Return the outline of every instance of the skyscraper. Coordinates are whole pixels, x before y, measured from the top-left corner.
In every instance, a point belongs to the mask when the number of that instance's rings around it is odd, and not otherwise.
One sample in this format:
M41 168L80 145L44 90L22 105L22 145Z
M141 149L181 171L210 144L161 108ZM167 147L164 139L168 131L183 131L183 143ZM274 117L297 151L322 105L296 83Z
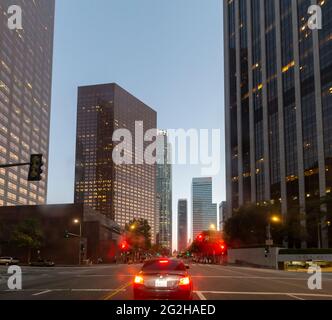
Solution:
M158 161L157 168L157 194L159 206L159 224L158 241L161 246L171 249L172 247L172 168L170 162L171 151L171 147L168 142L167 131L159 131L158 136L158 140L157 157Z
M116 84L106 84L81 87L78 90L77 138L76 155L75 195L75 203L84 203L101 213L109 217L123 227L135 218L143 218L147 220L152 229L152 235L155 235L156 191L156 165L140 163L143 152L147 146L147 142L140 141L149 129L156 129L157 113ZM133 164L116 164L113 160L113 151L116 144L112 139L114 132L118 129L128 129L133 141L125 141L125 149L123 153L132 159ZM142 149L138 146L141 142Z
M193 178L192 185L192 205L193 227L193 238L195 239L198 234L203 231L209 230L213 228L217 229L217 204L212 204L212 178L208 177L209 178Z
M178 252L182 251L186 249L188 244L188 234L187 230L188 226L188 203L186 199L180 199L178 202Z
M227 219L226 212L225 208L226 210L226 202L224 201L219 204L219 223L218 221L219 226L219 230L222 231L223 231L224 225L224 223Z
M225 76L226 93L225 108L226 129L227 203L229 212L246 203L281 203L281 212L285 214L292 208L300 208L305 212L307 201L324 196L332 191L332 136L331 132L332 104L332 1L291 0L235 0L224 2ZM323 26L321 30L312 30L308 24L310 17L308 10L312 4L321 6ZM315 245L317 227L308 232L312 236L307 245ZM326 231L326 223L322 223L322 229Z
M18 167L0 170L0 206L44 204L46 202L49 141L50 115L52 72L54 21L55 1L50 0L24 1L20 0L16 1L1 0L0 5L0 164L8 163L29 162L31 153L42 153L44 157L43 181L34 183L27 183L28 167ZM14 4L20 6L22 10L23 29L10 30L8 26L8 19L12 16L7 13L9 7Z

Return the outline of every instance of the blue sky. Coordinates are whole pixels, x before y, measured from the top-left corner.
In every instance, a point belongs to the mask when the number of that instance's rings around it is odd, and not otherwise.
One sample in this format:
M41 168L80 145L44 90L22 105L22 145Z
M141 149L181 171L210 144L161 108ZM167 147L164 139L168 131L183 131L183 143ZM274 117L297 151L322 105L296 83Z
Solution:
M77 87L81 85L115 82L157 111L158 115L158 127L164 129L190 128L205 129L220 129L224 135L223 98L223 65L222 0L57 0L54 51L51 133L48 198L48 203L69 203L73 201L75 148ZM178 198L190 198L192 177L200 176L200 166L173 166L173 216L175 217ZM225 198L225 184L224 157L222 157L221 173L213 178L214 201L218 203ZM221 150L224 154L224 143Z

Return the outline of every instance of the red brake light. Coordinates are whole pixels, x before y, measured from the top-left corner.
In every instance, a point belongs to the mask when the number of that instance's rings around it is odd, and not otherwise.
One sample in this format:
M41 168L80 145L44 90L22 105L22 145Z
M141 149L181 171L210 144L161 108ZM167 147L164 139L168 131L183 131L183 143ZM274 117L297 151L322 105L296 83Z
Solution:
M144 282L144 281L143 277L139 276L136 276L134 280L134 283L137 284L143 284Z
M221 249L224 250L225 248L225 246L223 245L221 245Z
M188 277L184 277L183 279L182 277L179 281L179 285L181 286L185 286L190 284L190 278Z
M160 260L159 263L161 264L165 264L169 263L169 260Z

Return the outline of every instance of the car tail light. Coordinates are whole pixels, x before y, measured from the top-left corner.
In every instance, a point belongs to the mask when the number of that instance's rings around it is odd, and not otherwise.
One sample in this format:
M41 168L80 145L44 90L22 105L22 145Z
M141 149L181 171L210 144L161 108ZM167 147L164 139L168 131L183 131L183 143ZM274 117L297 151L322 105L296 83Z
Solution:
M165 264L169 263L169 260L160 260L159 263L161 264Z
M179 285L182 286L186 286L190 284L190 278L188 277L183 277L185 278L181 278L179 281Z
M144 282L144 280L142 276L136 276L134 280L134 283L137 284L143 284Z

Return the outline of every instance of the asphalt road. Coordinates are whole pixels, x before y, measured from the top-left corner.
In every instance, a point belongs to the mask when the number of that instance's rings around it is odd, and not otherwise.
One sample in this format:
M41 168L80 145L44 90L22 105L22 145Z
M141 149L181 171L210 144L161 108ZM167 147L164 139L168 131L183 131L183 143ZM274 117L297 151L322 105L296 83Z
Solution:
M111 265L107 266L73 267L38 268L23 267L23 289L18 291L9 291L7 285L7 268L0 266L0 300L95 300L129 300L133 299L131 284L133 277L140 269L141 265ZM310 290L307 283L310 275L303 273L299 273L239 267L228 266L191 264L189 270L193 278L195 294L193 299L198 300L316 300L326 299L332 300L332 273L326 273L322 274L323 283L322 290Z

